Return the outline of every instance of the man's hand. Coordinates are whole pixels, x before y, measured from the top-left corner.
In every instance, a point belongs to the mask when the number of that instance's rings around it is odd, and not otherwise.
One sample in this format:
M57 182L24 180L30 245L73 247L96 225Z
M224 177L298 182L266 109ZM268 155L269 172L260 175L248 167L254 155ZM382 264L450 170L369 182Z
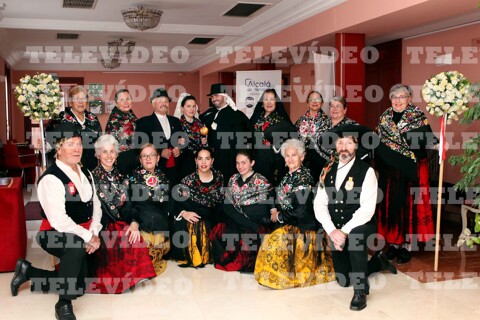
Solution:
M95 252L100 246L100 239L98 236L94 235L93 235L91 239L86 245L86 252L89 254L91 254Z
M334 246L338 251L342 251L347 238L347 235L343 233L340 229L334 229L329 235L330 239L333 241L334 245Z
M161 153L161 157L167 159L169 159L170 158L172 154L172 150L171 150L167 148L168 149L162 149Z
M178 157L180 154L181 153L179 148L177 147L176 147L172 149L172 153L174 157Z

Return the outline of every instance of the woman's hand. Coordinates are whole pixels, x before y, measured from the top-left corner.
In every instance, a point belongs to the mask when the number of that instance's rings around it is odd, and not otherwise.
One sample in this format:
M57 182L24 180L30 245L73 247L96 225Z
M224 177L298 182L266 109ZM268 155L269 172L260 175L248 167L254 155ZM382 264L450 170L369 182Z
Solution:
M128 237L128 241L130 244L134 244L136 242L140 240L141 236L140 237L139 225L137 222L133 221L128 228L126 232L126 234Z
M91 254L95 252L100 246L100 239L98 236L94 235L93 235L91 239L86 245L86 252L89 254Z
M198 222L201 218L199 215L194 212L190 211L183 211L179 214L181 214L182 218L186 220L187 222L194 223Z

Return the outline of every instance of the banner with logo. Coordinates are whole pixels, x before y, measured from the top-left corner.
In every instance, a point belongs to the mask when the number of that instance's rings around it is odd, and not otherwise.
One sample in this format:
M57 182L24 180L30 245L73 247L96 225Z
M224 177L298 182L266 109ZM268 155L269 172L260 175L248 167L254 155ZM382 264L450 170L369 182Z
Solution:
M271 70L267 71L236 71L236 104L237 108L246 114L249 119L253 115L254 109L261 97L263 92L267 89L275 89L280 98L282 94L281 77L281 70Z

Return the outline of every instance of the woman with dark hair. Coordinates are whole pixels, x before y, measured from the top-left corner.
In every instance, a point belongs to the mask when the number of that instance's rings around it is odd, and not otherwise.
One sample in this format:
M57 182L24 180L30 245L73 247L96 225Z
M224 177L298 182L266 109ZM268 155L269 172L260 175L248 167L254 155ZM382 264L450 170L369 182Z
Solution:
M274 232L266 235L259 250L254 273L255 278L261 285L276 289L281 289L310 286L334 280L333 264L326 240L322 235L318 233L319 225L314 215L313 202L313 180L308 169L303 166L302 162L305 156L305 146L299 139L289 139L281 145L281 152L289 171L284 177L276 189L276 202L270 210L271 221L276 223Z
M158 164L160 156L154 145L149 143L145 143L139 149L140 166L132 172L129 178L130 182L130 189L129 198L125 210L125 220L131 223L137 222L141 236L146 243L157 275L159 275L165 271L167 264L163 257L170 249L169 231L168 214L168 196L169 182L165 174L159 169Z
M221 220L222 208L224 197L222 193L223 181L223 175L212 167L214 161L211 150L207 147L201 147L196 154L195 159L197 170L183 178L178 189L178 199L176 203L175 228L176 232L184 232L188 233L188 242L185 246L183 243L174 243L175 249L174 258L182 262L181 267L202 267L211 262L211 243L208 235L211 229Z
M182 127L188 138L186 147L182 149L182 154L181 163L179 166L179 176L182 178L196 170L195 162L195 153L203 146L207 145L206 131L202 133L202 128L206 128L203 122L198 119L198 106L195 97L187 93L180 94L174 116L180 120Z
M305 114L300 117L295 124L300 140L305 143L306 148L305 165L310 171L315 184L318 182L321 171L324 166L330 159L330 154L323 152L319 142L319 136L323 133L331 128L330 124L331 122L327 115L322 110L323 98L319 91L310 91L307 97L308 109Z
M118 166L121 171L125 173L129 173L138 165L137 158L137 154L134 149L133 140L136 128L137 118L132 109L132 97L127 89L121 89L116 92L115 99L116 106L113 109L108 119L104 133L113 135L115 139L119 142L119 147Z
M100 136L95 145L95 154L99 161L98 166L91 172L94 178L97 195L101 203L102 211L102 223L103 227L102 238L107 241L102 241L99 249L95 253L91 261L90 269L93 280L89 287L89 291L93 293L121 293L134 286L142 280L155 277L156 275L149 253L141 237L139 229L139 223L133 219L129 213L123 211L128 200L127 195L130 183L126 176L120 173L115 164L119 150L118 141L110 134Z
M259 173L252 171L255 163L251 150L239 150L236 157L236 166L238 173L232 176L229 180L225 196L226 200L223 206L226 221L217 225L210 234L213 246L215 268L227 271L234 271L253 272L258 249L261 243L261 235L268 233L271 228L269 196L272 187L266 178Z
M254 114L252 115L251 122L254 129L256 158L255 170L269 180L272 184L276 185L281 179L287 171L284 164L284 161L279 152L281 144L290 137L291 133L295 132L295 128L292 123L289 116L285 110L282 102L274 89L266 89L263 93L255 108Z
M54 121L48 131L55 131L56 126L60 123L64 122L72 124L82 135L84 145L81 163L87 170L92 170L96 167L97 161L94 155L94 149L93 145L98 138L102 133L102 128L97 116L87 110L88 104L88 99L87 90L81 86L74 86L69 90L68 99L69 107L59 114L58 118Z

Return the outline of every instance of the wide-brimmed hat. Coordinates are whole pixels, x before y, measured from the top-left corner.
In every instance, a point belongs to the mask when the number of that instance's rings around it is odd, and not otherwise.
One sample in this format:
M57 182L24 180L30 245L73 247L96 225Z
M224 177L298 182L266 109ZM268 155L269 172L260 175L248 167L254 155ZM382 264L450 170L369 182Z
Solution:
M217 84L212 84L211 86L210 93L206 96L211 96L211 95L223 93L227 93L225 85L221 83L215 83Z
M74 124L69 122L64 121L55 125L47 130L45 134L47 142L51 145L54 146L67 140L74 137L78 137L82 138L81 132Z
M365 126L352 124L344 124L346 125L341 125L334 128L325 132L320 135L320 142L322 146L328 149L335 149L337 139L347 137L355 137L359 145L360 146L366 149L371 149L375 148L378 144L378 137L373 132L373 130ZM364 139L365 134L369 134L368 139Z
M167 91L163 88L159 88L155 90L150 98L150 104L155 98L162 97L167 97L169 100L170 103L172 101L170 97L168 95Z

